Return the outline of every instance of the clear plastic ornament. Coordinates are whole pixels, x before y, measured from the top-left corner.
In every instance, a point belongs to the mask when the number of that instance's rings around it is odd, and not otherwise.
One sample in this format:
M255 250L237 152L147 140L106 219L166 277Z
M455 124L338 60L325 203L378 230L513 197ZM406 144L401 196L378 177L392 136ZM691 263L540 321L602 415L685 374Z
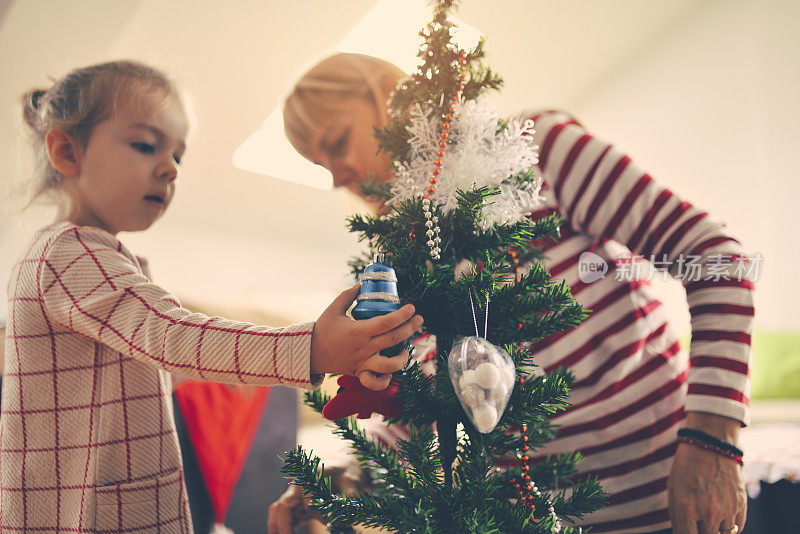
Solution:
M448 357L448 370L454 389L465 412L475 427L482 433L488 433L494 430L503 414L513 389L515 377L515 370L513 361L506 351L480 337L470 336L461 339L455 343Z

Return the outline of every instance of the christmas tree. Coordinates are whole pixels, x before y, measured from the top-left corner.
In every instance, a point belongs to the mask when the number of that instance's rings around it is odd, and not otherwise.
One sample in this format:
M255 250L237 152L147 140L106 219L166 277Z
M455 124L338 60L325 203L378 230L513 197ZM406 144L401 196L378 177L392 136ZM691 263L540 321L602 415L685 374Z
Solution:
M402 301L413 303L425 320L424 331L436 337L435 375L429 376L415 360L394 375L389 389L371 407L393 402L393 409L384 410L388 424L403 425L407 436L390 449L368 438L352 418L337 419L335 432L349 442L371 481L370 491L353 498L335 494L316 457L301 447L288 452L283 474L304 489L311 507L321 513L335 531L345 531L354 524L381 527L398 532L543 533L572 531L566 523L601 507L604 494L594 479L574 481L580 454L562 454L533 465L528 456L556 435L549 418L567 406L571 374L562 368L545 376L535 372L535 355L528 350L529 343L578 325L588 314L574 301L567 285L554 283L541 262L540 244L558 239L560 219L557 215L534 221L525 216L537 205L541 179L531 171L537 160L532 121L499 120L483 94L500 87L502 80L483 64L483 40L470 51L459 50L451 39L452 23L446 18L455 0L438 0L432 21L420 33L423 40L418 71L399 83L390 101L390 123L376 134L382 149L391 154L396 178L387 184L368 188L368 192L385 200L388 210L378 217L352 216L348 226L391 259ZM320 413L331 399L317 390L306 395L306 402ZM355 274L363 273L369 260L363 257L352 263ZM502 458L518 458L512 467L502 469L496 466Z

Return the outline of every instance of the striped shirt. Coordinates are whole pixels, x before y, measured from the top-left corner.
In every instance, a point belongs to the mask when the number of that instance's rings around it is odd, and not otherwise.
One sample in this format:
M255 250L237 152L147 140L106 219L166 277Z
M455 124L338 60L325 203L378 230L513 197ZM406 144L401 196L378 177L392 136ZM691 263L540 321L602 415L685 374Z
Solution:
M659 184L618 148L587 133L573 118L558 111L532 115L536 125L535 141L540 147L539 169L544 179L544 206L530 215L534 219L557 212L565 218L559 243L545 247L545 263L555 281L566 280L578 302L593 313L580 326L532 344L537 363L545 373L566 366L575 374L569 408L552 419L560 427L557 438L532 454L533 461L541 460L547 455L580 450L586 458L578 465L582 477L596 476L609 497L607 506L576 523L598 534L644 533L669 528L667 481L677 443L675 438L687 411L707 412L748 423L748 364L753 321L752 272L735 271L747 262L741 245L727 233L721 223ZM681 348L660 302L653 295L645 276L650 266L683 280L691 316L692 338L689 357ZM373 418L367 425L370 433L390 445L403 434L402 428L385 427ZM578 269L593 261L596 275ZM419 352L421 359L430 358L431 350ZM513 465L516 459L502 459L500 464ZM695 271L687 276L687 259ZM424 366L433 371L433 361Z

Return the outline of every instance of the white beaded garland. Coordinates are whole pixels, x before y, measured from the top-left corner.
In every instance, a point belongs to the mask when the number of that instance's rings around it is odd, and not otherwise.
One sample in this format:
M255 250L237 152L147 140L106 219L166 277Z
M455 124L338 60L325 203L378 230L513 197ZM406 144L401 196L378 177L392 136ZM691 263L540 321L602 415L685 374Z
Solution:
M560 520L556 514L552 502L548 502L548 513L553 519L554 524L552 532L558 533L562 530L563 526ZM543 494L532 480L528 484L531 493L537 497L542 498Z

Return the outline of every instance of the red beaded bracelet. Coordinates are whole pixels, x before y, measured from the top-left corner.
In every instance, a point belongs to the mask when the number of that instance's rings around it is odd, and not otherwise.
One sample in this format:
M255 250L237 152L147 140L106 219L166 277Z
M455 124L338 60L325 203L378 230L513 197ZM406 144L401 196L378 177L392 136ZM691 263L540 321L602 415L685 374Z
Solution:
M677 441L700 447L735 461L740 465L743 465L743 461L742 456L715 446L708 443L685 436L678 436Z

